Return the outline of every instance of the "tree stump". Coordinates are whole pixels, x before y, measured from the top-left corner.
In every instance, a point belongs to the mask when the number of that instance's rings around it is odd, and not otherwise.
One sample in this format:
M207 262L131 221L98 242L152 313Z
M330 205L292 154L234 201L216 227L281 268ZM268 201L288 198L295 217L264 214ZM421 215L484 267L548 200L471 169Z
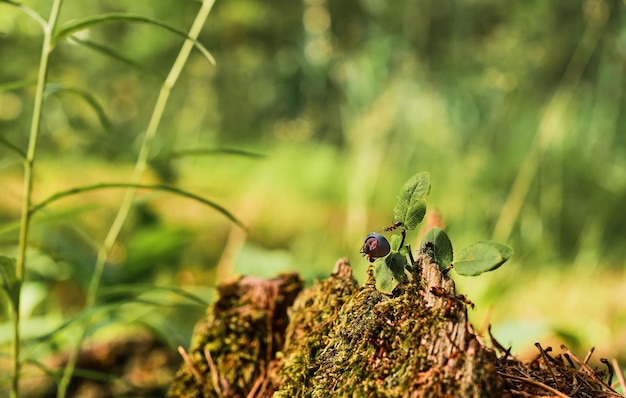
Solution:
M467 305L474 305L456 292L454 282L440 271L427 255L419 254L413 266L412 274L389 295L377 292L372 278L360 288L346 259L338 260L331 277L301 291L303 285L296 274L287 274L271 280L244 278L220 288L220 299L209 308L207 318L198 325L189 353L181 351L185 361L169 390L168 397L274 397L278 398L311 397L523 397L553 394L560 396L620 396L603 381L604 373L582 365L577 369L567 355L570 366L559 357L551 357L545 349L532 364L521 364L495 341L491 344L500 350L500 356L473 333L467 319ZM574 387L570 380L581 380ZM567 395L559 392L559 388L567 390ZM606 395L596 395L602 391L608 391Z

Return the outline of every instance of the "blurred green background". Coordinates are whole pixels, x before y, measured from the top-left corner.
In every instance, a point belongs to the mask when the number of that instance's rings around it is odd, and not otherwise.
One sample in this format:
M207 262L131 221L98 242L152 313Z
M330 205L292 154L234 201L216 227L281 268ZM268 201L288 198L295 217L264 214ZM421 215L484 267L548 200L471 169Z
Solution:
M338 3L325 0L218 0L200 37L218 62L214 68L197 52L193 54L174 90L152 152L151 169L143 181L173 184L222 204L248 226L247 234L209 207L169 194L141 191L105 272L102 291L129 284L181 287L210 301L215 284L241 274L272 276L283 271L299 271L308 282L328 276L337 258L348 256L361 282L368 262L357 253L366 234L391 224L394 198L405 180L420 170L433 173L429 212L441 218L457 251L478 240L497 239L516 249L512 260L496 272L471 279L453 275L458 289L477 304L469 317L480 332L491 322L495 336L517 353L535 356L534 341L557 348L562 342L583 355L593 345L600 356L626 358L626 110L624 97L626 62L626 5L618 0L504 2L489 0L346 0ZM62 189L93 183L128 181L159 87L181 45L181 38L150 25L114 23L78 33L76 41L59 44L52 56L34 186L36 202ZM95 259L96 247L101 244L123 195L122 190L102 190L58 201L34 218L24 302L26 337L36 337L80 312ZM40 27L17 9L0 3L0 135L18 147L26 149L41 41ZM167 337L169 343L187 346L194 322L205 312L203 306L177 305L179 297L146 289L157 305L122 301L124 311L100 320L101 324L145 324ZM186 31L198 10L197 1L125 1L65 2L60 22L108 12L125 11L159 19ZM15 256L23 178L20 160L0 145L0 254ZM189 150L226 148L248 151L265 156L241 156L236 153L195 154ZM2 313L1 343L10 342L6 307ZM49 1L25 1L47 17ZM99 102L103 116L84 100L87 93ZM70 333L47 348L54 350L72 338ZM115 50L117 57L105 56L95 45ZM79 92L55 91L55 87L73 88Z

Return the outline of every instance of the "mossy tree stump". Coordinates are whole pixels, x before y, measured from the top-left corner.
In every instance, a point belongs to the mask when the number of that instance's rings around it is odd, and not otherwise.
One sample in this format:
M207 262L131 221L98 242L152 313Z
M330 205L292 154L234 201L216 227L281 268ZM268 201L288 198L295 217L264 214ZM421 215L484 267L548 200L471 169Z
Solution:
M542 350L536 361L523 365L495 342L502 354L499 358L472 331L467 319L467 305L473 305L456 292L454 282L440 271L427 255L419 254L413 266L412 275L388 296L377 291L372 277L360 288L346 259L338 261L331 276L302 291L302 283L296 274L283 275L271 280L244 278L220 288L220 299L209 308L207 318L198 325L189 353L182 351L185 363L179 371L168 393L169 397L335 397L500 397L552 395L563 396L619 396L603 381L604 373L591 370L588 366L571 367L559 357L551 357L548 350ZM580 380L580 384L572 385L570 380ZM567 390L567 395L558 391L558 387ZM596 395L601 391L610 391L605 395Z

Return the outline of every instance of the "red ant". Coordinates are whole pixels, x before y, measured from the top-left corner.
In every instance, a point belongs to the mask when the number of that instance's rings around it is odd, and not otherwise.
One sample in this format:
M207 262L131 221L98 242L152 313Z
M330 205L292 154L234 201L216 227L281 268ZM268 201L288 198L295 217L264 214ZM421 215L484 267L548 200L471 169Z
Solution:
M406 238L406 234L407 230L405 224L401 221L396 221L390 226L383 229L383 231L388 232L393 231L399 228L402 228L401 233L401 235L402 239L398 248L401 249L404 247L405 240ZM408 249L407 251L411 261L411 264L415 263L414 262L413 256L410 250L410 246L407 245Z
M465 304L473 309L475 307L474 303L467 299L465 295L459 294L454 295L452 294L448 294L444 288L435 286L436 287L431 287L430 292L434 295L441 298L447 298L448 300L446 308L449 310L451 307L454 300Z
M395 223L388 227L384 228L384 231L387 232L392 231L400 227L402 227L404 226L403 222L399 221L395 222Z

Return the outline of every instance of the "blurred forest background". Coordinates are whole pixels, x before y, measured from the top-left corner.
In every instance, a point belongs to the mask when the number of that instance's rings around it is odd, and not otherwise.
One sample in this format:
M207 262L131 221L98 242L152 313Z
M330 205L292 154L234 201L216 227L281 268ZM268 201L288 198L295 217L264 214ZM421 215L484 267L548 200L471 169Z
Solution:
M368 262L358 254L366 233L391 225L395 196L407 178L421 170L433 173L428 212L440 216L457 251L478 240L495 239L508 243L516 251L511 261L495 272L475 278L454 276L458 290L477 304L469 317L480 332L491 322L495 336L516 353L535 355L534 341L557 347L562 343L583 354L593 345L600 356L626 358L626 98L626 3L619 0L501 2L492 0L347 0L339 2L324 0L218 0L199 39L218 61L215 67L195 51L174 90L151 152L151 167L143 182L171 184L218 202L249 227L246 233L217 212L194 201L169 194L141 191L105 271L102 294L127 285L175 286L211 301L215 284L241 274L270 277L284 271L299 271L308 282L328 276L337 258L348 256L362 282ZM53 50L34 185L37 202L58 191L87 184L128 181L160 86L184 40L152 25L112 23L82 32ZM81 311L95 258L122 198L123 190L100 190L60 200L33 219L23 303L25 339L44 334ZM0 3L0 133L4 141L26 150L41 43L41 28L16 8ZM167 292L148 289L139 301L112 296L119 309L101 319L91 333L136 324L147 325L174 346L188 344L194 323L205 313L203 305L181 305ZM162 20L186 32L199 7L196 1L158 1L104 0L63 4L61 22L107 12L125 11ZM0 145L0 255L15 256L22 199L23 170L19 158L4 145ZM72 330L36 347L40 356L56 350L72 339ZM11 336L5 307L1 313L0 344L8 346ZM50 1L32 0L24 3L47 17Z

